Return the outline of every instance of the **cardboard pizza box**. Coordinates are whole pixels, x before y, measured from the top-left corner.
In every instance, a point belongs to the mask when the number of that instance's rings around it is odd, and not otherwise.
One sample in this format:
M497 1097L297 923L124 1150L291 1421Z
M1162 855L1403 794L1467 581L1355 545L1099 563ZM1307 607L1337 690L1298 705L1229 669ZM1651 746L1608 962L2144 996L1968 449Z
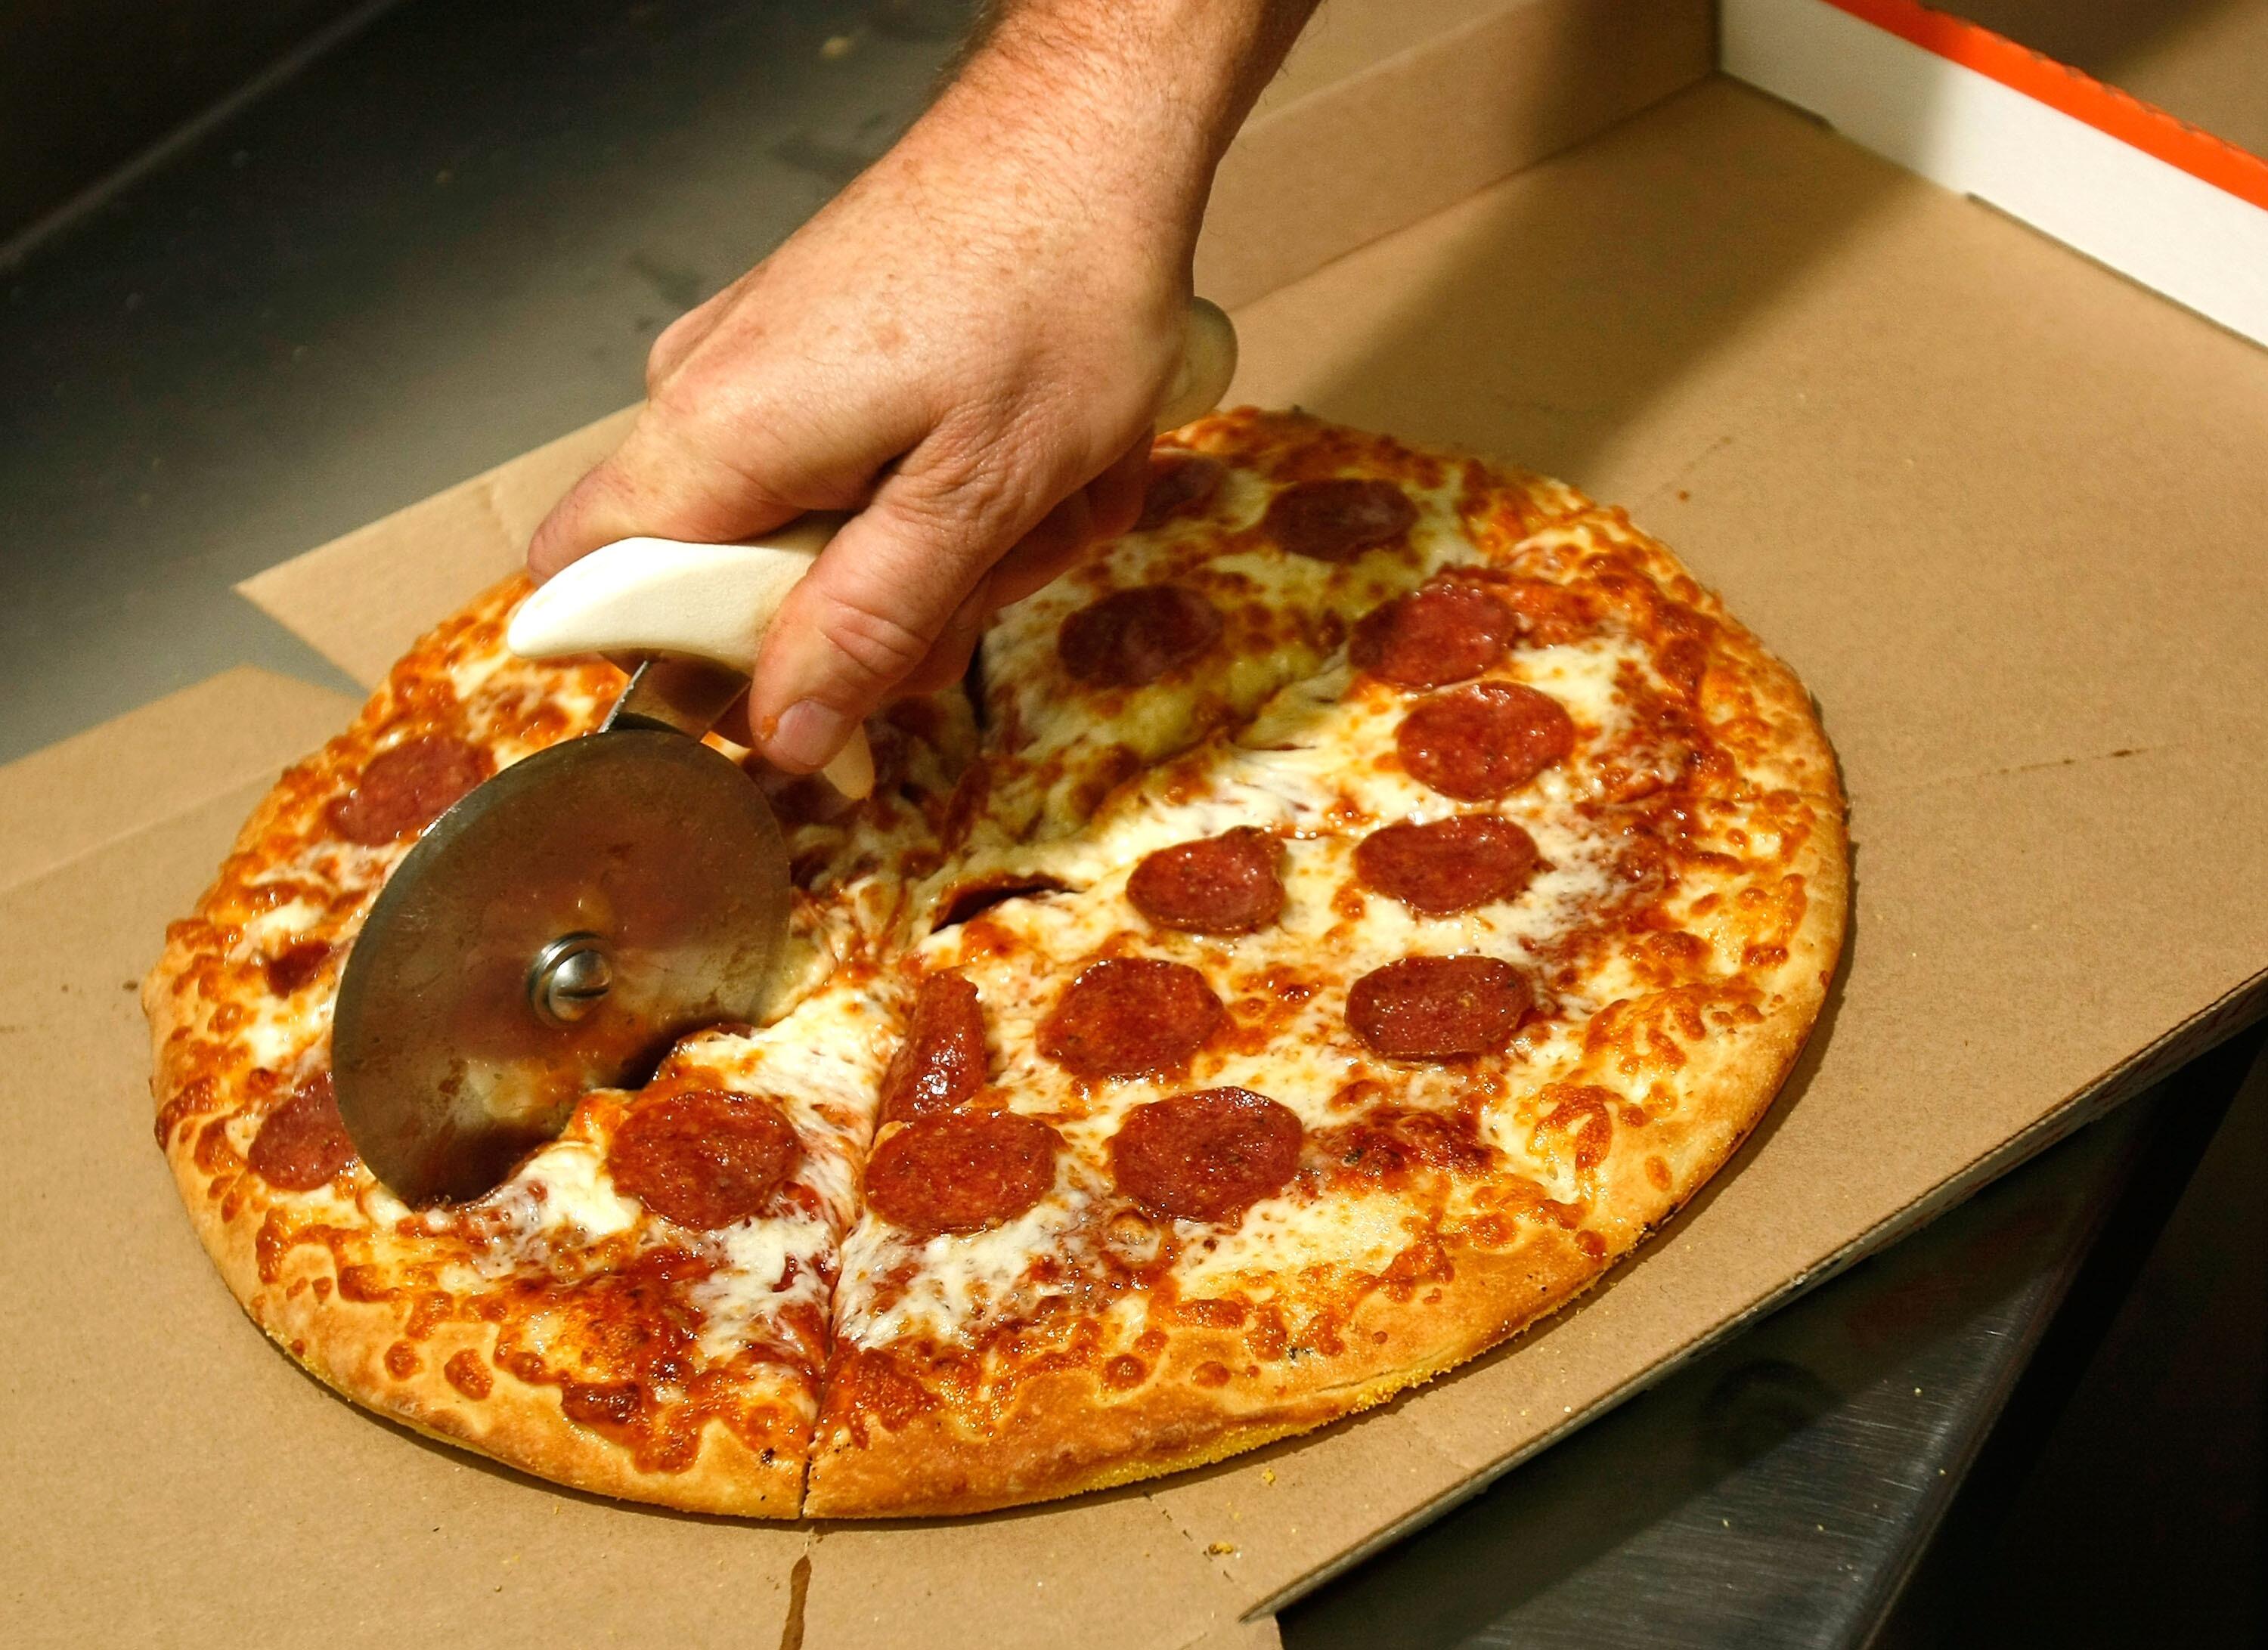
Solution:
M254 1334L196 1245L151 1138L145 1035L132 988L275 770L345 722L345 697L254 671L232 672L0 771L0 1559L10 1642L399 1641L431 1633L797 1646L1232 1646L1272 1643L1274 1607L1479 1486L1795 1292L1902 1233L2268 1007L2268 351L1993 209L1920 178L1713 67L1712 11L1697 0L1434 0L1332 11L1224 167L1201 284L1236 304L1246 350L1235 396L1500 455L1579 482L1673 544L1817 693L1852 792L1857 908L1845 967L1804 1060L1735 1164L1599 1291L1506 1348L1367 1416L1204 1471L1062 1504L952 1522L767 1527L605 1502L430 1443L335 1399ZM543 508L620 428L608 420L252 580L246 593L364 681L449 606L511 566Z

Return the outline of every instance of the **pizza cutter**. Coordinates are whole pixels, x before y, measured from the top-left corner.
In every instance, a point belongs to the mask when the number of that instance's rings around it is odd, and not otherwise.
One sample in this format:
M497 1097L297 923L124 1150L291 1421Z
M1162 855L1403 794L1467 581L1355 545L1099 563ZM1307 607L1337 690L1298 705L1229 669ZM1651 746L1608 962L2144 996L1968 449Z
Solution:
M763 1021L777 988L791 906L788 858L781 831L757 783L702 738L745 688L766 627L843 519L813 515L754 544L699 545L653 538L624 539L576 562L530 596L512 619L507 644L524 657L550 659L600 653L636 662L630 682L599 730L515 762L446 810L395 868L373 903L344 965L332 1025L332 1074L341 1116L361 1156L385 1185L414 1206L471 1199L496 1187L526 1153L556 1136L589 1088L639 1083L676 1039L707 1024ZM1156 427L1175 428L1216 406L1234 372L1236 337L1226 314L1200 298L1188 313L1182 360ZM846 796L865 796L874 777L863 732L824 772Z

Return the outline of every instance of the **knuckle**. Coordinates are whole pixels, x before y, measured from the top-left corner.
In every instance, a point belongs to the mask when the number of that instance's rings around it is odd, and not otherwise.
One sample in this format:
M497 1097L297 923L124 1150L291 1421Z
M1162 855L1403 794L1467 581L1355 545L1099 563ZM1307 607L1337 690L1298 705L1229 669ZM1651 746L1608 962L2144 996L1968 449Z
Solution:
M919 666L930 652L933 639L917 629L860 600L835 597L825 624L826 632L839 653L864 677L884 687L901 680Z
M909 475L899 503L921 519L924 527L974 562L983 564L1036 525L1067 489L1061 473L1065 467L1058 444L1031 430L1028 421L1012 417L1004 422L976 417L939 428L925 446L917 475Z
M691 353L699 338L703 323L703 312L696 308L680 316L659 333L646 357L644 379L649 396L656 395Z

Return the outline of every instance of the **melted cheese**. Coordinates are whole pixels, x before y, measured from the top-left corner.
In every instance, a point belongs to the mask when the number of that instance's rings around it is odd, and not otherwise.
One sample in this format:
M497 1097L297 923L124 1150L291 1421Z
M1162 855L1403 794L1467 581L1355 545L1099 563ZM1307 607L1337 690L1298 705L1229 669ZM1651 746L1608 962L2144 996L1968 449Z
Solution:
M874 1345L916 1335L946 1339L970 1335L1011 1312L1028 1312L1040 1294L1027 1286L1027 1273L1037 1256L1064 1257L1078 1247L1071 1240L1080 1225L1080 1200L1058 1192L1013 1219L977 1233L913 1240L869 1214L845 1243L836 1309L841 1331L856 1344ZM909 1261L914 1268L911 1280L892 1300L881 1287L892 1271Z
M1384 1193L1322 1200L1281 1196L1254 1204L1232 1230L1220 1234L1194 1222L1177 1223L1185 1242L1177 1270L1185 1295L1204 1297L1233 1292L1272 1289L1290 1271L1316 1267L1340 1273L1382 1273L1411 1241L1412 1210L1399 1198Z
M271 909L254 913L239 925L246 944L251 954L271 954L285 949L313 928L325 914L325 907L303 895ZM264 880L272 882L280 879L270 878Z
M717 1270L691 1286L687 1298L704 1316L699 1342L705 1355L725 1360L750 1344L764 1341L784 1305L803 1303L824 1312L827 1291L816 1261L832 1248L832 1234L825 1223L805 1216L789 1219L752 1219L715 1235L711 1249L718 1257Z
M643 1214L642 1204L615 1190L599 1147L589 1142L563 1138L540 1151L491 1197L500 1204L510 1203L521 1217L515 1223L532 1234L595 1240L628 1232L637 1225Z

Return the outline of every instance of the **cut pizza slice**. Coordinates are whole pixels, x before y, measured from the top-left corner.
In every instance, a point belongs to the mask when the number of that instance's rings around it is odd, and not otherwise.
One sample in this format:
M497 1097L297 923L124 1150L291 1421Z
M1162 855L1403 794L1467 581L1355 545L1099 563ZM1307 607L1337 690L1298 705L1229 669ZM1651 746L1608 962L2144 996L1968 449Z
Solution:
M175 924L145 996L158 1046L158 1132L202 1238L247 1313L309 1370L358 1403L525 1470L595 1490L702 1510L790 1517L799 1503L840 1239L855 1209L858 1156L871 1131L881 1013L861 990L865 954L902 902L898 847L915 849L939 755L923 740L891 793L833 825L824 847L830 899L797 895L791 923L799 969L774 1025L707 1032L680 1045L639 1092L587 1094L560 1138L534 1153L485 1197L439 1210L409 1209L357 1159L331 1095L328 1030L337 974L379 888L428 824L475 783L549 743L595 728L624 678L603 661L531 666L504 650L503 627L526 586L513 580L431 634L390 675L351 730L285 777L249 823L195 918Z
M1142 522L1098 556L998 615L983 647L988 757L971 781L985 792L970 814L979 844L1064 835L1079 828L1112 788L1221 726L1241 720L1284 683L1307 674L1341 645L1355 616L1416 584L1442 562L1468 558L1473 544L1509 545L1588 502L1564 485L1288 414L1244 409L1201 420L1160 441Z
M840 1238L856 1202L856 1153L868 1130L874 1072L859 1060L873 1033L855 992L820 994L762 1033L705 1033L679 1046L643 1090L588 1094L560 1138L535 1152L486 1197L461 1204L417 1212L392 1197L353 1156L320 1071L268 1086L269 1100L195 1125L173 1162L208 1245L250 1315L311 1372L353 1398L428 1433L560 1482L695 1510L790 1517L799 1509Z

